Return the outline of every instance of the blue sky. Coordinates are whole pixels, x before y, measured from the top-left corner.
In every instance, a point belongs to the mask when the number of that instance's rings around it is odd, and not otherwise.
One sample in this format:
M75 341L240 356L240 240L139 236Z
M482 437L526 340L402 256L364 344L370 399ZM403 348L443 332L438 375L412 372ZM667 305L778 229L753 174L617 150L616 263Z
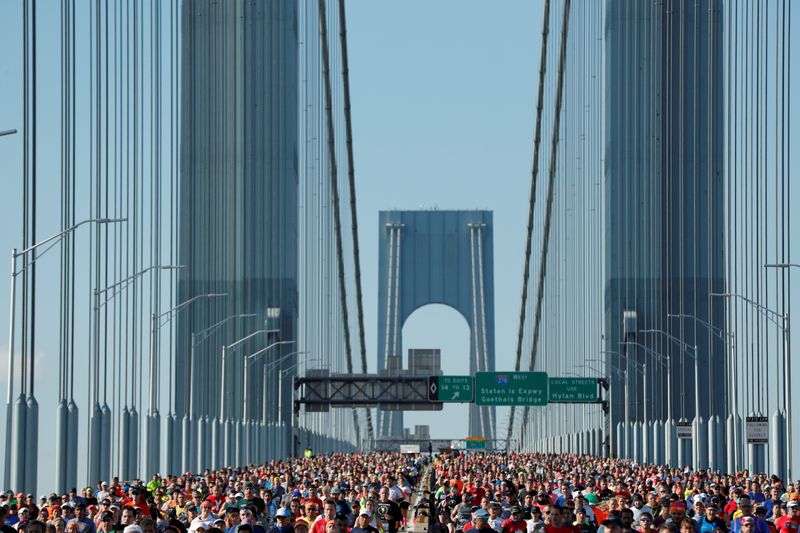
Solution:
M348 35L351 69L355 157L368 351L374 353L376 341L378 210L396 208L487 209L494 210L496 368L513 369L521 286L531 160L542 9L542 3L526 1L492 2L462 1L394 2L348 2ZM469 334L468 324L456 311L441 305L431 305L414 312L403 328L404 348L441 348L444 374L464 374L468 368ZM444 412L406 413L405 425L430 424L433 437L466 438L467 405L447 405ZM498 416L498 426L504 429L506 416Z

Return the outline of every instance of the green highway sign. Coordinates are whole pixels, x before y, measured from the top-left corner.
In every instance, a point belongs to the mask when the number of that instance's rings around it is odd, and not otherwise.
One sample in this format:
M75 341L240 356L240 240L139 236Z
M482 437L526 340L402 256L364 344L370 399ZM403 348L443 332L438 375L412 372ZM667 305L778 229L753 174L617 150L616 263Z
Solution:
M485 450L486 448L486 439L466 439L466 450L474 450L472 451Z
M477 372L475 378L475 401L476 405L497 406L543 406L548 404L548 375L544 372Z
M474 393L474 382L472 376L456 376L449 375L445 376L429 376L428 397L428 401L445 402L459 402L468 403L473 401Z
M598 383L596 378L551 377L549 377L549 402L554 403L590 403L597 402L599 398Z

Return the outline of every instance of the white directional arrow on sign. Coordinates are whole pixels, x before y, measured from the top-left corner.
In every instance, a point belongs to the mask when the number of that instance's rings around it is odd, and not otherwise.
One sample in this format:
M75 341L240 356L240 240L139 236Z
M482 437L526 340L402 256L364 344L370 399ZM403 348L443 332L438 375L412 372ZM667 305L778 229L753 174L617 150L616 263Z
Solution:
M428 401L438 401L438 376L429 376L429 382Z

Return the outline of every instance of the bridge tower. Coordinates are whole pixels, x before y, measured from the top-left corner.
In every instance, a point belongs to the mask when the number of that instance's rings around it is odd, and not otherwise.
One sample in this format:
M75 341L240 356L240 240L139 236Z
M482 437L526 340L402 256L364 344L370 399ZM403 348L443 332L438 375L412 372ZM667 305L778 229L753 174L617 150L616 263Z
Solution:
M494 370L493 216L491 211L456 211L419 210L415 211L380 211L379 219L378 368L383 374L402 372L402 326L417 308L433 303L446 305L456 310L466 319L470 330L470 355L463 373ZM473 406L469 408L469 435L494 438L496 427L495 408ZM379 436L400 436L403 432L403 415L401 411L378 410Z

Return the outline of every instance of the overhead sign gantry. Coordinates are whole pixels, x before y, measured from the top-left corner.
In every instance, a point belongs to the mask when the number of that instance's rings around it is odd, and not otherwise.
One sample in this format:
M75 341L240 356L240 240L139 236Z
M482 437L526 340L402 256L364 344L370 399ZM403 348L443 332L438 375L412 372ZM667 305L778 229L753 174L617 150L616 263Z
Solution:
M387 409L441 410L443 403L473 403L486 406L544 406L550 403L603 403L607 408L607 400L602 398L601 391L608 391L608 381L603 378L578 378L550 377L544 372L478 372L473 376L386 376L370 374L333 374L317 371L311 375L294 378L294 388L297 392L295 400L295 411L304 403L308 411L326 411L331 407L379 407Z
M604 378L582 378L550 377L544 372L478 372L473 376L390 376L370 374L331 374L325 370L311 370L308 375L294 378L295 397L294 402L295 427L299 426L300 405L305 405L307 412L324 412L333 407L379 407L385 410L441 410L444 403L473 403L483 406L544 406L555 403L600 404L607 419L609 412L609 381ZM608 454L608 437L604 446Z

